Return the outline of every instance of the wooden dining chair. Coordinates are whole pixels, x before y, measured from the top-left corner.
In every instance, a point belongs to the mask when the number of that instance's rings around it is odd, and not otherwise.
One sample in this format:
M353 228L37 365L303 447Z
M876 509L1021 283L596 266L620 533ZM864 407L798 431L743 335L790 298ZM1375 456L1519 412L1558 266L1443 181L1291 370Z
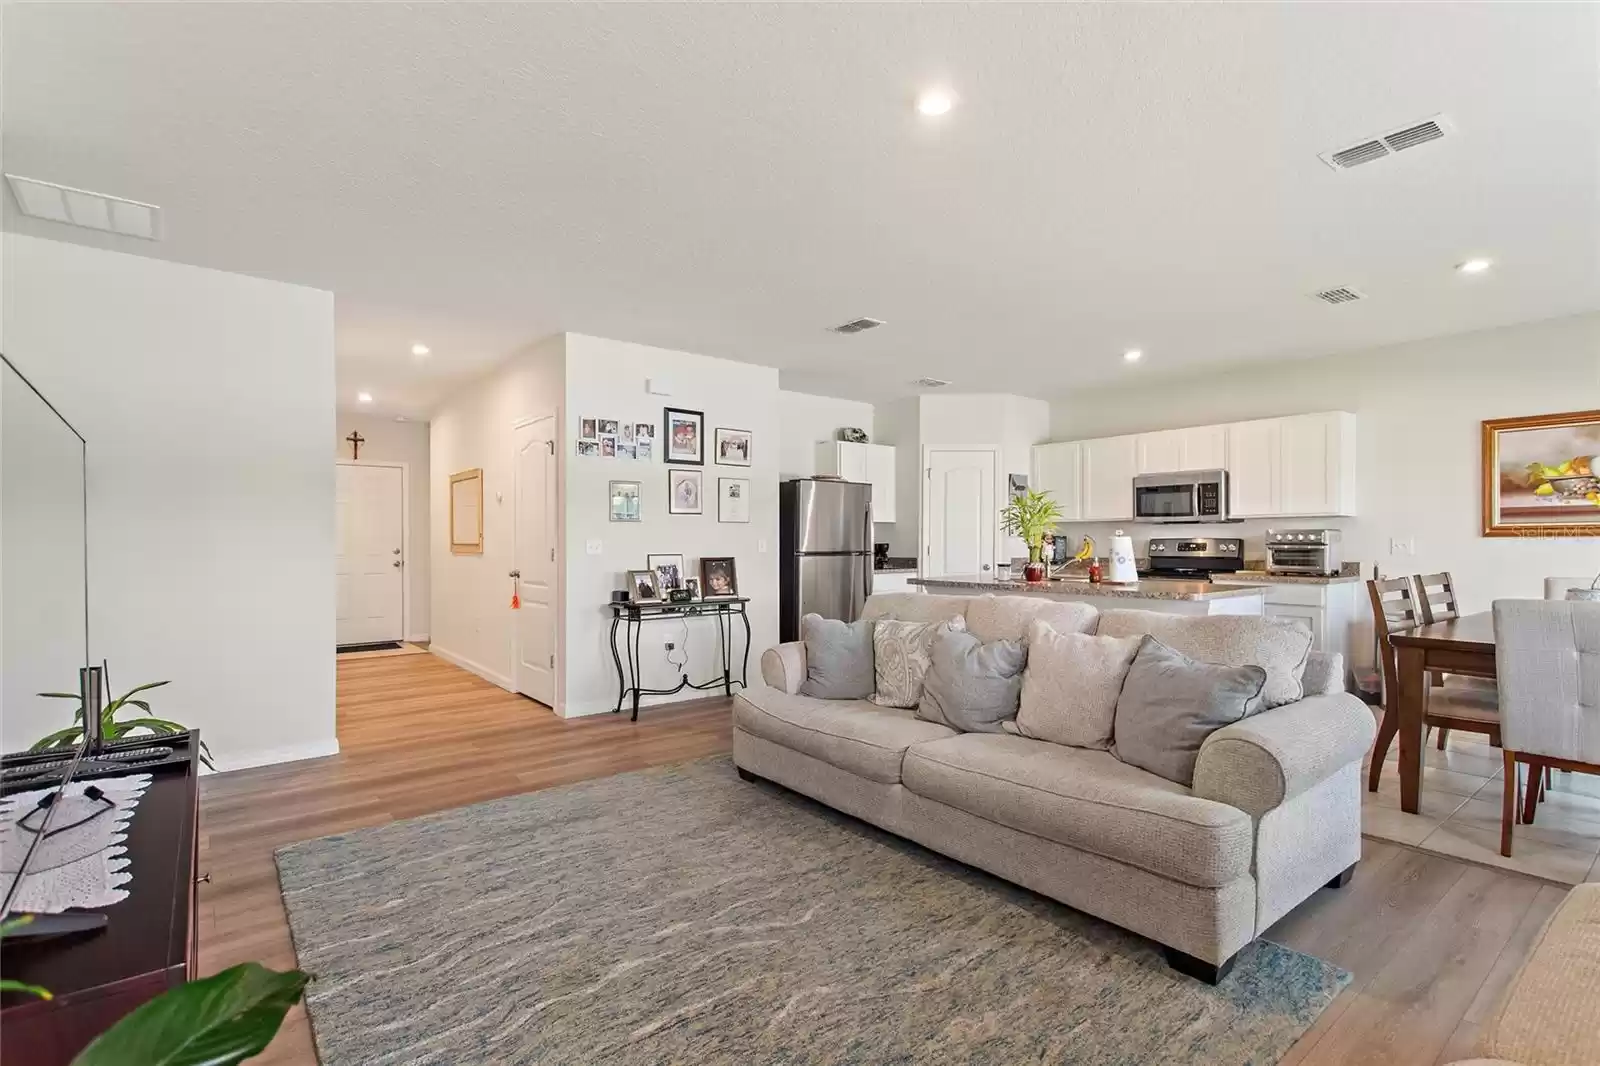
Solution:
M1400 689L1396 654L1391 635L1424 625L1420 597L1416 592L1412 577L1368 580L1367 584L1378 638L1383 678L1383 715L1372 754L1368 785L1369 791L1377 792L1383 763L1399 728L1398 697ZM1495 747L1500 743L1498 698L1492 689L1486 692L1475 686L1448 685L1424 689L1426 702L1424 722L1426 728L1457 729L1486 734Z
M1418 611L1424 625L1459 618L1461 613L1452 574L1446 571L1427 575L1414 575L1412 579L1416 590ZM1481 700L1497 699L1494 683L1491 678L1472 678L1457 672L1447 676L1443 671L1434 671L1430 677L1433 687L1441 687L1449 683L1480 689L1474 697ZM1439 727L1436 745L1440 751L1446 749L1449 727Z

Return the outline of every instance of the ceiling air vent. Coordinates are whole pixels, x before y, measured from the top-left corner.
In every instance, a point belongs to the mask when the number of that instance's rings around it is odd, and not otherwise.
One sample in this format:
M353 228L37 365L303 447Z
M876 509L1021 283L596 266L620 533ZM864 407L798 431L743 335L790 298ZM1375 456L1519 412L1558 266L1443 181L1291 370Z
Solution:
M915 380L913 384L926 388L938 388L945 387L951 383L947 380L939 379L928 377L923 377Z
M868 317L863 317L829 328L833 332L848 335L863 332L884 325L883 321Z
M1314 297L1327 303L1335 305L1358 301L1366 298L1365 294L1351 287L1338 287L1324 290L1314 293Z
M1452 128L1444 115L1437 115L1428 119L1367 138L1357 143L1318 156L1334 170L1346 170L1443 138Z
M161 236L161 209L154 205L10 174L5 174L19 208L27 216L150 240L159 240Z

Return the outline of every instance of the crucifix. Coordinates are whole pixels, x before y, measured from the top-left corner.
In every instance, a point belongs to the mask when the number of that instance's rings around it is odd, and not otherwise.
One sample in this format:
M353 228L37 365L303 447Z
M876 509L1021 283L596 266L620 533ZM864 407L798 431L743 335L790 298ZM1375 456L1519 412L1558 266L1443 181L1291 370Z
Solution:
M365 443L366 439L360 435L357 429L349 437L343 438L351 443L353 451L352 460L359 460L359 451L361 444Z

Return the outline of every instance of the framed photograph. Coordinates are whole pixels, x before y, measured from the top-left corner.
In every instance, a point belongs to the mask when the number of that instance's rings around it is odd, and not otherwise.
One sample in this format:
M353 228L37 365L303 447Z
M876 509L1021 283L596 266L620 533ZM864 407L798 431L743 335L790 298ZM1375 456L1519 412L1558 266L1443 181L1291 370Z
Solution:
M697 600L701 599L701 587L699 578L695 577L686 577L684 587L689 594L691 600Z
M1029 490L1028 474L1010 473L1008 477L1008 487L1011 498L1025 498Z
M1600 410L1489 420L1482 422L1482 535L1553 538L1600 536Z
M598 434L597 425L597 419L592 418L581 418L578 436L580 440L595 440Z
M702 471L697 470L668 470L669 505L668 514L695 515L703 513Z
M731 557L709 557L700 559L701 586L704 600L734 598L738 596L735 559Z
M601 445L598 441L588 440L580 440L576 442L576 454L581 457L599 457Z
M746 430L718 427L715 431L715 461L718 465L751 466L751 432Z
M631 460L635 458L635 445L628 442L618 441L615 446L615 457L621 459L626 459Z
M628 423L624 422L619 425L618 440L619 445L626 445L630 447L634 444L635 438L635 427L633 423Z
M656 573L652 570L628 570L628 587L630 600L635 603L651 603L660 602L661 598L657 584Z
M611 481L609 485L610 507L610 522L637 522L641 520L640 502L641 498L641 483L636 481Z
M616 437L603 434L599 440L599 453L601 457L608 458L616 458L617 450Z
M668 407L663 409L664 461L670 464L693 465L704 465L703 412Z
M748 523L750 519L749 500L751 483L749 479L737 478L718 478L718 521L728 523Z
M618 422L614 419L597 419L598 435L615 437L618 432Z
M663 595L669 590L682 588L685 577L684 570L684 560L682 554L648 554L647 565L657 575L657 591Z
M483 554L482 469L475 468L450 475L450 502L449 521L450 549L453 554Z
M635 459L647 461L652 460L653 443L649 438L636 438L635 445Z
M654 439L654 425L650 423L636 423L634 427L634 433L636 440Z

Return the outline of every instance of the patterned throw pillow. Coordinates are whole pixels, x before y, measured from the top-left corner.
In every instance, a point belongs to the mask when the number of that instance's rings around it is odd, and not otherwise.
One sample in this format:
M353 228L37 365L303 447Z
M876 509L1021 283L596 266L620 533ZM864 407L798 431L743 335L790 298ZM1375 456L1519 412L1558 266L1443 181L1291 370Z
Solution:
M915 708L920 701L923 690L923 681L931 660L930 647L941 632L965 631L965 620L958 615L944 621L924 623L882 619L875 624L873 638L876 680L876 691L872 701L882 706L898 708Z

